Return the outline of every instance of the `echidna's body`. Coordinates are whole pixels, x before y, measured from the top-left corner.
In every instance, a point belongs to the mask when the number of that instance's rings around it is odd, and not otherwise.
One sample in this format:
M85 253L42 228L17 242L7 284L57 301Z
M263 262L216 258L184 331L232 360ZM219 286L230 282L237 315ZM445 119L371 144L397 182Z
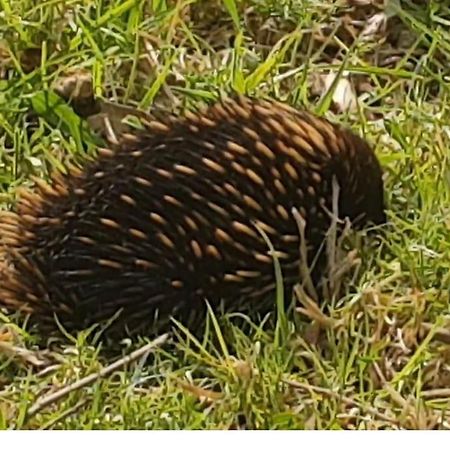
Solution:
M341 217L379 223L384 219L381 171L373 152L363 140L327 121L278 103L241 98L214 105L201 113L163 124L154 122L142 136L126 139L120 151L103 150L96 161L87 165L82 171L73 169L68 175L54 175L51 187L39 183L35 193L23 193L16 212L3 214L2 238L7 266L1 278L0 302L8 307L32 312L42 322L53 322L55 312L65 327L82 327L110 317L122 308L121 320L132 328L152 321L156 310L170 313L182 307L195 308L207 299L213 304L223 299L229 302L239 299L255 302L274 288L273 260L255 222L265 232L278 252L286 281L293 281L298 275L299 242L296 222L290 213L293 206L306 218L308 240L314 246L318 245L330 221L332 179L334 175L340 186L339 212Z

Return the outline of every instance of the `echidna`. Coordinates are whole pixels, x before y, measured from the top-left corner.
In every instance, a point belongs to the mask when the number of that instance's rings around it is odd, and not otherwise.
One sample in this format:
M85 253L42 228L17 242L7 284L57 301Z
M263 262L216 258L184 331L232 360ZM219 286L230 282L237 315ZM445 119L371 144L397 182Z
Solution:
M223 300L227 306L243 301L256 305L275 288L273 261L261 232L265 233L277 251L286 284L298 281L299 242L297 225L291 213L294 206L306 221L306 239L312 250L317 249L329 226L332 207L332 181L334 176L340 187L339 216L360 225L385 221L381 168L372 150L366 142L351 132L326 120L278 102L239 97L221 101L197 113L187 112L185 117L148 123L145 131L134 136L126 136L118 149L99 149L99 156L82 169L72 168L66 174L54 173L49 184L37 180L35 192L22 192L15 212L4 212L1 217L1 238L4 266L0 282L0 303L8 309L28 312L41 324L53 324L55 314L66 329L80 329L109 318L121 310L118 323L134 330L151 322L157 310L162 316L185 310L193 312L208 300L213 306Z

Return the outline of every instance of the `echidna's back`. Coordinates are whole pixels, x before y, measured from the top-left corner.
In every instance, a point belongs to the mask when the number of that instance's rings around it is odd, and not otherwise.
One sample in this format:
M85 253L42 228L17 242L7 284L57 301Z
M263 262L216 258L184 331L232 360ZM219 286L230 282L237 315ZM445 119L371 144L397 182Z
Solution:
M218 104L200 113L166 123L152 123L144 136L126 138L120 151L102 150L96 162L88 164L83 171L73 169L68 176L54 175L52 186L40 185L35 194L23 194L16 213L6 213L2 220L3 240L9 266L0 289L0 301L12 308L25 307L43 322L53 320L51 312L55 312L66 327L80 327L108 318L122 308L121 320L133 326L151 322L156 310L171 313L183 306L195 310L205 298L214 303L224 298L230 302L243 298L256 304L261 296L274 288L273 264L260 230L268 236L279 254L287 281L292 281L298 274L298 233L290 210L295 206L307 221L307 235L311 244L316 247L328 226L331 207L331 180L334 175L341 186L340 209L342 215L378 223L384 219L381 173L377 160L368 146L361 139L323 120L276 103L241 99Z

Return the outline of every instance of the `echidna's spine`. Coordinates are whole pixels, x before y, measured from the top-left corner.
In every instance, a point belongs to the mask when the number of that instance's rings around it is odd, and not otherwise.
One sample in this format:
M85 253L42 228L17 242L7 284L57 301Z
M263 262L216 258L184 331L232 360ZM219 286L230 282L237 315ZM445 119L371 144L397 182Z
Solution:
M15 212L2 213L1 228L5 266L1 275L0 304L30 312L42 322L50 323L56 313L66 326L80 327L109 317L122 309L122 321L131 326L148 323L157 311L167 315L184 307L191 311L208 299L214 304L223 299L234 305L243 298L254 305L274 288L273 262L259 230L265 231L277 251L288 284L298 278L299 243L296 224L290 212L294 206L306 220L308 242L313 251L318 247L330 222L333 177L340 184L339 213L361 223L384 221L381 169L371 148L359 137L326 120L273 101L252 100L243 97L218 103L198 113L187 113L185 117L161 122L148 122L146 133L126 137L118 150L100 149L98 158L81 169L71 167L67 174L55 173L48 184L37 179L34 192L22 190Z

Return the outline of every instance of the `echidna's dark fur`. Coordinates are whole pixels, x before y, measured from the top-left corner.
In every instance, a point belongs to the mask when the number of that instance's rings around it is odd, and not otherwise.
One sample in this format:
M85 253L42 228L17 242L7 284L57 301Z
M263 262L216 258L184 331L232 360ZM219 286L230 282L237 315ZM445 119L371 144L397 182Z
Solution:
M278 252L286 282L294 281L298 274L298 232L290 210L295 206L306 220L309 243L316 247L329 225L331 205L331 183L334 175L340 186L339 212L341 217L379 223L384 220L381 169L370 147L357 136L325 120L278 103L240 98L219 103L199 113L161 123L149 123L145 134L126 138L120 150L101 150L98 159L81 170L72 168L68 175L54 174L50 186L38 181L35 192L22 192L16 211L2 214L1 236L5 265L0 283L0 303L13 310L22 309L44 324L53 323L55 312L64 326L80 328L112 316L122 307L120 321L132 329L152 321L156 309L168 314L184 306L194 310L207 298L213 305L223 298L230 303L239 299L256 302L275 287L273 261L255 223L267 234Z

